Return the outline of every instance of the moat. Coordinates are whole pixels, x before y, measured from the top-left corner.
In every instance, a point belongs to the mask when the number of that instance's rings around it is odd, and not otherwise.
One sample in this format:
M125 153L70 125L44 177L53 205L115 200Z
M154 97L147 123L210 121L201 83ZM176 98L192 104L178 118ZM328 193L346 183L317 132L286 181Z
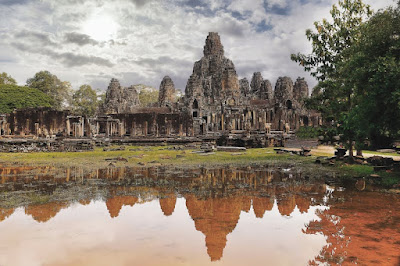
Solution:
M253 265L319 265L323 264L398 265L400 261L400 195L380 192L362 181L345 184L330 182L323 178L302 173L297 167L260 166L200 168L195 169L163 167L111 167L85 172L79 168L60 169L49 167L0 167L0 265L25 265L33 262L37 265Z

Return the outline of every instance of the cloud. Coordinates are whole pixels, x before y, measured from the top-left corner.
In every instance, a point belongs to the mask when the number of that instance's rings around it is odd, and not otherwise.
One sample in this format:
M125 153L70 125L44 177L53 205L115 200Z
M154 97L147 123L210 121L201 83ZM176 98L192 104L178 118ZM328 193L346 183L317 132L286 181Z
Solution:
M0 3L0 5L8 6L17 5L21 5L25 4L31 0L1 0Z
M42 48L36 47L22 43L15 42L11 45L17 49L17 50L33 54L37 54L47 56L56 61L61 62L64 66L69 67L77 67L87 65L95 65L99 66L110 67L115 66L110 60L95 56L90 56L78 54L75 54L71 52L56 52L52 50L46 48Z
M93 39L88 35L75 32L69 32L64 35L65 43L71 43L76 44L80 46L89 45L98 45L99 43L99 42Z
M272 82L280 76L286 75L292 77L305 76L310 86L314 85L317 81L289 58L291 53L310 53L311 46L305 35L305 30L313 27L313 22L329 17L330 6L338 0L141 0L42 0L38 1L26 0L0 0L0 70L8 72L21 83L37 71L51 67L52 71L61 79L71 81L74 87L88 83L97 88L107 89L110 77L117 77L124 86L141 83L158 88L162 78L166 75L171 76L177 88L184 90L187 80L192 72L194 62L201 58L205 39L209 31L216 31L220 33L226 56L234 62L239 76L250 79L254 71L259 71ZM117 26L115 31L110 36L110 40L99 41L85 29L92 18L96 16L114 22ZM393 3L393 0L384 0L378 1L366 0L375 10Z
M15 34L15 38L18 39L23 39L27 42L33 42L33 45L39 44L41 46L57 46L57 43L51 40L50 36L46 33L38 32L24 30Z
M152 1L153 0L129 0L130 2L134 4L138 7L142 7Z
M74 54L70 52L65 52L67 53L53 53L50 55L53 59L60 58L64 65L68 67L74 67L88 65L95 65L100 66L111 67L115 65L110 61L110 60L95 56L89 56L77 54Z

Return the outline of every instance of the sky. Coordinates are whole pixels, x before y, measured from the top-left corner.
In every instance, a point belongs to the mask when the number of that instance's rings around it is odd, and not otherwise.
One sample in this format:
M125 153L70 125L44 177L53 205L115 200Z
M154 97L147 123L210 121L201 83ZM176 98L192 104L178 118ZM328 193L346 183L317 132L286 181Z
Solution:
M143 84L158 88L164 76L169 75L178 89L184 91L186 83L192 72L194 62L202 57L204 43L209 32L218 32L224 45L225 55L234 62L239 78L247 77L250 81L253 73L257 71L274 84L279 76L289 76L294 80L298 77L305 77L311 88L317 82L298 65L290 60L290 53L311 53L311 45L305 35L306 29L313 28L313 22L328 18L331 7L338 0L140 0L0 0L0 72L6 72L18 81L18 85L25 85L27 79L33 77L38 71L47 70L63 81L70 81L74 89L84 84L90 84L94 89L106 90L111 78L117 78L123 86ZM394 0L365 0L375 10L395 4Z

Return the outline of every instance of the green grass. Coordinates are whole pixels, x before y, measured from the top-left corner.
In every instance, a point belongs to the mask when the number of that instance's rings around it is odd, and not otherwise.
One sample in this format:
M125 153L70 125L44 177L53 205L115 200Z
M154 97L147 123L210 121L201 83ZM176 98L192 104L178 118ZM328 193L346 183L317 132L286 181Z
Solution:
M364 165L341 165L340 168L344 169L344 170L353 175L360 176L368 176L374 173L374 170L372 166Z
M335 173L334 175L342 178L367 177L375 173L372 166L364 165L349 165L338 162L333 166L326 166L318 165L314 163L316 156L320 156L323 154L316 154L310 157L303 157L286 154L276 154L273 148L267 148L249 149L245 152L216 152L212 154L206 154L192 153L193 150L169 150L167 146L146 147L140 146L126 146L126 149L122 151L103 151L103 149L98 147L93 151L85 152L46 152L24 153L0 153L0 165L33 166L48 166L58 168L79 168L83 171L90 171L101 168L106 168L112 162L116 167L135 166L156 166L165 165L188 167L230 165L268 164L269 165L296 165L302 172L316 176L322 176ZM382 179L379 179L383 186L389 187L400 182L399 178L397 177L398 173L394 173L378 172ZM119 157L123 158L128 161L111 161L105 159L112 159ZM31 199L39 202L47 199Z
M397 175L389 175L386 173L384 173L382 177L381 184L383 186L388 188L392 188L394 184L395 185L400 183L400 177Z
M38 166L75 167L97 168L106 166L111 162L106 160L119 157L125 158L129 162L124 162L118 161L114 163L118 166L124 165L153 164L193 165L204 164L208 165L237 163L244 164L273 161L284 161L288 162L300 159L296 156L286 155L276 155L272 148L249 149L245 152L238 153L230 152L216 152L213 154L204 154L192 153L193 150L167 150L168 146L156 147L148 147L126 146L125 151L105 151L101 148L97 148L93 151L85 152L58 152L10 153L0 153L0 163L7 164L33 165ZM177 155L182 157L177 159ZM131 152L130 149L136 149Z

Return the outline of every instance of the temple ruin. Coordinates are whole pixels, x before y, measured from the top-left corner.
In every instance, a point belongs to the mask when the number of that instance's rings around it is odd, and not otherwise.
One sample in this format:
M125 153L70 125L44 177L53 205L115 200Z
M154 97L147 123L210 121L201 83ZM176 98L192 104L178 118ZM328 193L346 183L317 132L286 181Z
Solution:
M121 86L118 80L113 78L108 87L104 104L99 109L95 117L73 116L67 111L56 111L48 108L22 109L0 117L0 136L31 136L38 138L119 138L131 143L145 139L155 142L163 138L185 139L189 142L194 141L216 142L221 145L232 145L256 147L263 147L273 145L283 145L285 140L302 126L319 126L322 122L321 116L316 111L305 109L304 100L309 96L309 88L304 78L298 78L294 83L290 77L281 77L276 81L274 89L270 81L263 78L260 72L253 73L250 83L247 78L239 79L233 62L224 56L224 49L218 33L210 32L205 42L202 59L194 63L193 71L187 82L184 96L177 100L175 94L176 90L172 79L166 75L160 85L159 97L157 106L142 108L140 104L139 95L134 86L126 87Z

